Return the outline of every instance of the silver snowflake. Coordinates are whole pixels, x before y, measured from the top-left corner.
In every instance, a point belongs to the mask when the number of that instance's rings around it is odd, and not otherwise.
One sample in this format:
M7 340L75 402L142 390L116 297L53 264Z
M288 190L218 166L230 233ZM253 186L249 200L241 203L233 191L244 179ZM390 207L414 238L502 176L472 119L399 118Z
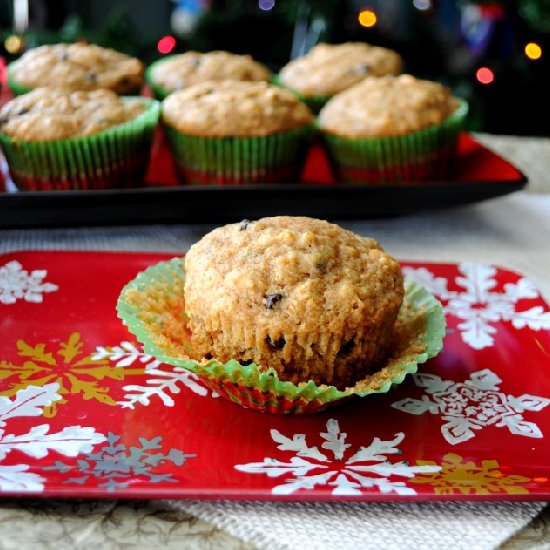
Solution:
M413 375L413 381L427 393L419 399L409 398L392 403L392 407L406 413L418 415L428 413L441 416L444 423L440 428L443 436L452 446L475 437L475 432L491 426L507 428L513 434L533 438L543 438L541 431L535 423L524 420L522 413L526 411L540 411L550 403L550 399L526 394L516 397L499 391L500 378L487 368L470 374L470 379L463 382L456 382L445 380L434 374L426 373Z
M43 282L44 277L48 274L46 270L35 270L31 272L24 270L22 265L16 261L11 261L0 267L0 303L8 305L13 304L19 299L34 303L41 303L43 300L43 293L52 292L58 290L58 286L51 283Z
M139 446L127 447L119 442L121 436L111 433L107 433L107 443L97 451L86 455L75 464L58 461L51 467L46 467L45 470L55 470L62 474L72 473L73 477L65 479L64 483L82 485L88 482L92 477L99 481L97 486L111 492L119 488L125 488L142 478L151 483L176 482L170 473L158 474L154 471L161 463L170 462L179 467L183 465L187 459L196 457L196 454L189 454L176 449L171 449L165 455L162 451L162 437L158 436L151 439L139 437Z
M275 429L271 429L271 437L278 445L279 450L295 453L288 462L269 457L260 462L235 465L236 470L253 474L264 474L270 477L284 477L284 483L272 487L272 494L287 495L301 489L310 490L320 486L330 486L332 495L360 495L364 489L375 489L383 493L396 493L400 495L412 495L417 493L404 482L393 478L411 478L417 474L437 472L442 468L438 466L411 466L405 461L390 462L386 455L402 454L398 446L405 438L404 433L397 433L393 440L385 441L375 437L367 447L361 446L354 452L349 449L353 446L346 442L347 433L341 432L338 421L330 418L326 424L326 432L321 432L320 436L324 441L320 448L330 452L325 453L316 446L307 446L305 434L294 434L292 438L288 438Z
M494 325L499 322L509 322L517 329L528 327L532 330L550 329L550 312L539 305L526 309L518 309L518 300L539 298L540 294L528 278L522 277L515 283L505 284L502 292L497 292L495 276L497 271L494 267L480 264L462 263L458 266L462 276L456 277L456 283L464 290L454 291L448 289L448 280L442 277L435 277L427 268L404 268L405 277L421 284L438 297L443 303L445 311L461 320L457 326L463 341L475 349L482 349L494 345L494 336L497 331Z
M165 365L150 355L145 353L142 347L124 340L120 345L111 347L105 346L98 346L92 358L97 360L106 358L113 362L118 367L128 367L138 363L144 364L147 377L144 385L134 384L122 386L125 392L123 400L118 401L118 404L125 408L134 409L137 404L148 406L151 402L151 398L158 397L166 407L173 407L175 402L171 394L179 394L183 385L198 395L205 396L209 394L209 390L201 384L198 376L193 373L182 368ZM212 393L212 397L218 397L217 393Z
M30 464L5 465L1 463L8 454L15 451L36 459L44 458L51 451L70 457L74 457L83 452L91 452L95 444L103 442L105 438L104 434L97 433L93 427L71 426L66 426L60 432L49 433L50 426L46 424L34 426L26 433L6 433L4 428L10 419L20 417L42 416L44 407L48 407L55 401L61 399L58 383L51 383L42 387L30 386L18 391L13 398L0 396L0 491L36 493L43 491L45 478L33 472L29 472Z

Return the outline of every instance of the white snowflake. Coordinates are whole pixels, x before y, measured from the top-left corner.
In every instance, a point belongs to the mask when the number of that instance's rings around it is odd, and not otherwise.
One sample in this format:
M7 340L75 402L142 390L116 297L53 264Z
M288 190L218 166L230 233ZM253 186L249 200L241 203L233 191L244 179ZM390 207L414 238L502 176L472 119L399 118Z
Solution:
M58 290L58 286L51 283L43 282L44 277L48 274L46 270L35 270L31 272L24 270L22 265L17 261L11 261L0 267L0 303L8 305L16 303L17 299L22 299L28 302L35 303L41 303L43 300L43 293L52 292Z
M271 437L278 445L278 450L293 452L294 456L287 462L268 457L261 462L235 465L236 470L254 474L264 474L270 477L284 477L284 483L272 487L272 493L278 495L289 495L300 489L312 489L318 486L330 486L332 495L360 495L363 489L376 489L382 493L394 492L400 495L413 495L417 492L404 482L391 478L410 478L420 473L432 473L440 470L440 466L411 466L405 461L390 462L386 455L402 454L398 446L405 438L404 433L397 433L393 440L385 441L375 437L367 447L361 446L354 452L348 450L353 446L346 442L347 433L341 432L338 421L330 418L326 424L327 431L319 434L324 441L320 447L330 452L326 453L315 446L307 446L305 434L294 434L292 440L275 429L271 429Z
M119 367L128 367L138 362L145 364L145 372L148 377L143 385L134 384L123 386L125 393L123 400L118 401L118 404L125 408L135 408L136 404L147 406L151 403L151 398L158 397L166 407L172 407L176 404L171 394L179 394L183 385L195 393L202 396L208 395L209 390L202 385L197 375L182 368L164 365L152 356L145 353L142 347L124 340L120 345L111 347L103 346L98 346L92 357L94 359L108 359ZM212 393L212 397L218 397L217 393Z
M41 459L46 456L50 451L54 451L65 456L74 457L82 453L87 453L91 452L95 444L105 441L105 435L96 432L94 427L66 426L60 432L49 433L50 428L48 424L33 426L27 433L17 434L6 433L4 429L9 419L19 417L42 416L44 407L50 406L54 401L61 399L61 395L57 393L59 386L56 382L42 387L30 386L18 391L12 400L5 396L0 396L0 463L11 451L18 451L29 457ZM4 465L0 464L0 492L41 492L44 487L45 478L29 471L29 464Z
M524 310L518 310L517 302L522 299L531 299L541 297L531 281L524 277L520 278L516 283L505 284L502 292L495 291L496 283L495 276L497 271L494 267L480 264L463 263L458 266L462 276L456 277L456 284L464 289L460 291L449 291L447 278L435 277L427 268L404 268L405 277L421 284L438 297L443 303L445 311L461 320L457 326L463 341L475 349L482 349L494 345L494 335L497 331L493 323L510 322L517 329L528 327L532 330L550 329L550 311L546 311L540 305Z
M392 407L406 413L418 415L429 413L440 416L445 423L440 427L443 436L452 446L475 437L475 432L490 426L505 427L513 434L534 438L543 438L542 433L536 424L525 420L521 414L525 411L540 411L550 403L550 399L526 394L517 397L499 391L500 378L487 368L470 374L470 379L463 382L456 382L442 379L437 375L428 373L414 374L413 379L417 386L423 388L427 394L418 399L409 398L392 403Z

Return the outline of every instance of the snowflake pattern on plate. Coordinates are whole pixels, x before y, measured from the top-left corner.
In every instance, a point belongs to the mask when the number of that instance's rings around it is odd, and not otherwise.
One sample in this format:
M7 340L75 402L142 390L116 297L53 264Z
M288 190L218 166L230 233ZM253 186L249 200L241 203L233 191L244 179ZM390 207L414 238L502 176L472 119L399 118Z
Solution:
M143 346L125 341L116 346L98 346L91 358L95 360L107 359L114 363L116 367L126 368L139 362L145 366L145 375L149 377L141 384L135 384L122 386L125 392L124 399L116 402L124 408L134 409L137 404L149 406L153 397L159 398L165 407L173 407L176 403L170 394L179 394L182 386L186 387L194 393L201 396L219 397L217 393L212 392L201 384L198 377L193 373L179 367L173 367L162 363L144 352Z
M511 322L515 329L519 329L527 327L532 330L550 329L550 311L546 311L539 305L526 309L518 309L518 300L539 298L540 294L528 278L522 277L515 283L505 284L502 293L495 290L497 269L487 265L468 263L463 263L458 265L461 276L457 276L455 282L464 290L454 291L448 289L448 279L440 277L435 277L426 267L418 268L404 267L403 272L406 277L417 282L425 287L442 301L446 313L457 317L460 321L457 326L463 341L474 349L483 349L494 345L495 323L500 321Z
M121 488L125 488L143 479L150 483L174 483L178 480L173 478L171 473L155 474L155 469L164 462L170 462L176 466L181 467L187 459L196 457L196 454L189 454L177 449L171 449L165 455L162 451L162 437L158 436L151 439L139 437L139 446L127 447L119 442L121 436L111 433L107 433L107 443L97 451L86 455L74 464L68 464L62 461L57 461L53 466L44 468L44 470L55 470L62 474L72 473L74 477L64 480L65 484L89 485L89 480L94 478L99 481L97 486L111 492Z
M468 495L486 495L500 493L513 495L528 494L529 492L525 484L531 481L531 478L515 474L506 473L506 468L501 469L499 462L493 459L482 460L480 465L470 460L464 460L460 454L448 453L443 456L441 464L441 470L437 472L415 476L410 482L414 484L424 484L433 487L434 493L440 495L451 495L455 494ZM417 465L436 465L434 461L416 460Z
M58 384L52 383L41 387L35 386L29 386L17 392L13 399L0 395L0 492L16 491L24 493L38 493L43 491L46 478L29 471L31 465L27 464L6 465L1 463L11 452L16 451L35 459L43 459L51 450L68 457L75 457L81 453L91 452L94 445L105 441L105 436L95 431L94 427L66 426L59 432L51 433L49 424L43 424L31 427L27 433L16 434L7 432L3 429L11 418L22 417L43 416L44 408L50 406L55 401L61 399Z
M381 493L395 493L399 495L413 495L417 492L405 482L394 478L411 478L419 474L438 472L441 468L436 465L427 465L411 466L405 461L391 462L386 455L402 454L398 446L405 438L404 433L397 433L393 440L385 441L375 437L368 446L360 446L355 452L349 451L351 444L346 442L347 434L341 431L337 420L329 419L326 424L326 432L321 432L320 436L324 441L320 447L330 452L325 454L316 446L308 446L305 434L294 434L292 438L287 437L275 429L271 429L271 437L279 450L295 453L288 463L269 457L260 462L235 465L236 470L253 474L264 474L270 477L285 477L284 483L274 486L271 491L275 495L288 495L300 490L310 490L320 486L332 487L331 494L336 495L362 495L362 489L377 490Z
M499 384L503 381L488 368L470 374L470 379L463 382L444 380L435 374L427 373L414 374L412 378L417 386L423 388L426 393L421 399L408 398L392 403L392 407L406 413L418 415L429 413L440 416L444 422L441 428L441 432L446 441L453 445L464 442L476 436L475 432L491 426L508 428L511 434L534 438L544 437L537 424L525 420L521 414L525 411L539 412L550 403L550 399L526 394L517 397L500 391Z
M43 300L43 294L46 293L57 291L59 287L53 283L43 282L44 277L48 274L46 270L36 270L29 272L23 269L22 264L17 261L13 260L0 267L0 304L8 305L15 304L18 300L22 300L32 303L41 303Z

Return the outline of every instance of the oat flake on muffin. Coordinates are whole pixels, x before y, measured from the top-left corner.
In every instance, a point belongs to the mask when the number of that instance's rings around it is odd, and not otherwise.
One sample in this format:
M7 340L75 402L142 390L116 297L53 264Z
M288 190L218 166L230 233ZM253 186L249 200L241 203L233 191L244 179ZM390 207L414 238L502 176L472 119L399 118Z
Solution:
M186 256L185 308L194 354L223 361L233 358L243 363L252 361L264 368L273 367L281 379L298 383L310 380L343 388L352 385L368 372L379 367L386 358L393 343L393 327L403 300L404 288L399 264L372 239L362 237L329 222L310 218L281 216L224 226L209 233L191 248Z

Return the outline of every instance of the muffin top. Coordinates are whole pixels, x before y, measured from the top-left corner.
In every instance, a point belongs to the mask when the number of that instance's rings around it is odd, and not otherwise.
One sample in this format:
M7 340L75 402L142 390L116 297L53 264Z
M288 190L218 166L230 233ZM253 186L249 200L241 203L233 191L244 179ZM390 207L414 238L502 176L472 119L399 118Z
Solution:
M204 136L253 136L268 135L309 125L313 120L313 115L306 105L299 101L291 92L263 82L227 81L210 81L198 84L173 93L163 101L162 116L165 123L183 133Z
M321 95L333 95L352 86L370 76L380 76L390 74L399 74L402 69L402 61L400 55L389 49L358 42L350 42L336 45L322 43L312 48L306 55L291 61L281 69L279 76L282 84L297 91L306 96Z
M120 94L135 92L142 84L143 80L144 66L140 60L108 48L104 48L93 44L78 43L68 44L57 44L40 46L27 51L17 60L10 65L10 78L19 84L28 88L47 87L66 88L72 90L92 90L102 88L110 89Z
M124 100L110 90L74 91L52 88L37 88L29 93L16 97L5 104L0 110L0 131L14 139L25 141L42 141L55 140L94 134L130 120L141 114L145 108L144 102L136 99Z
M365 79L358 84L332 98L322 109L319 116L320 128L324 131L336 135L352 137L372 137L402 135L419 130L443 122L456 110L459 104L448 89L439 83L425 80L420 80L410 75L400 75Z
M159 62L152 68L151 79L166 90L170 92L199 83L207 81L222 80L265 81L270 81L270 71L262 64L256 61L249 55L239 55L224 51L214 51L206 53L191 51L181 54L177 54Z

